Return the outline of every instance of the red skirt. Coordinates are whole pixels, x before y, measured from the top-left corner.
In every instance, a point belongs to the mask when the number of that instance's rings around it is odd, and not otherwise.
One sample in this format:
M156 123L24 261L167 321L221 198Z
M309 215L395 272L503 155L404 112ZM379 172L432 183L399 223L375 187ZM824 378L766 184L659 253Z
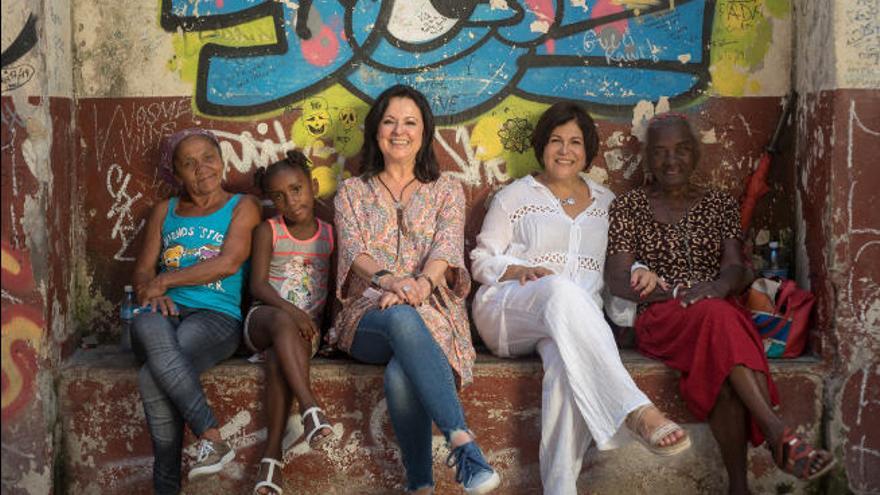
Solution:
M637 318L635 326L639 351L649 357L660 360L672 368L681 371L680 392L690 411L701 421L706 420L714 406L721 387L734 366L741 365L764 374L772 405L778 404L778 392L770 376L768 364L761 339L748 312L734 303L721 299L705 299L686 308L682 308L678 300L671 300L652 304ZM750 439L753 445L760 445L765 438L755 422L750 418L751 430Z

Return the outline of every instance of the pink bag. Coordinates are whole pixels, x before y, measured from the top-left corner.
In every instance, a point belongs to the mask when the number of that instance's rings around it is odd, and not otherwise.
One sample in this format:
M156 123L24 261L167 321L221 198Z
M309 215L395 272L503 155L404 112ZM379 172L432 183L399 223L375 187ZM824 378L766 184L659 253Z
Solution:
M752 284L745 297L745 306L750 310L753 319L763 339L766 355L771 358L793 358L801 355L806 345L811 311L814 303L814 296L808 291L800 289L794 281L763 278L758 278Z

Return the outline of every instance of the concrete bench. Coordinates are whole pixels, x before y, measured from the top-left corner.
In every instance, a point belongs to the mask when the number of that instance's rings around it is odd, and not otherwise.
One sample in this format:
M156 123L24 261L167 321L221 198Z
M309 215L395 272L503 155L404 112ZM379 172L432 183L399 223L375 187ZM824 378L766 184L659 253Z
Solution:
M151 494L152 451L137 387L137 366L132 355L107 346L78 351L64 366L58 389L63 444L61 457L62 485L69 494ZM316 359L311 370L314 389L324 403L337 435L323 451L310 451L302 441L294 442L285 457L285 494L383 494L404 492L403 469L388 418L382 385L382 368L341 359ZM727 477L707 424L695 422L677 395L677 372L626 349L622 354L625 365L641 388L664 410L688 428L695 447L675 458L657 458L635 443L614 451L600 452L591 446L586 458L579 485L582 494L682 494L723 493ZM489 459L503 476L501 494L538 494L541 490L538 459L542 365L538 359L504 360L480 354L475 369L475 383L461 394L467 417ZM223 474L183 485L185 494L250 494L266 433L262 411L264 367L236 358L219 365L202 376L209 399L222 424L221 431L237 450L236 458ZM782 415L803 434L818 441L822 413L823 365L816 359L808 357L770 363L782 396ZM766 448L749 452L753 493L803 493L816 489L776 470ZM460 493L454 482L454 472L442 465L448 452L440 434L435 431L434 448L437 494ZM195 452L193 436L187 432L184 474ZM289 420L290 438L298 438L301 432L298 415Z

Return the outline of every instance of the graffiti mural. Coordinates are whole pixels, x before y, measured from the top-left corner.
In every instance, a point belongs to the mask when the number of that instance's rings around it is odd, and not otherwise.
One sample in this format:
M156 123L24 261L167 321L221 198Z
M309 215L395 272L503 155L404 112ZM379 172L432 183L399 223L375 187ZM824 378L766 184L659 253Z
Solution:
M628 112L630 105L667 96L674 102L686 102L697 96L709 82L709 48L715 9L715 1L682 0L476 1L417 0L413 1L302 1L298 3L245 0L194 3L186 0L161 0L161 24L166 31L182 30L173 67L196 82L194 100L197 111L214 116L246 116L276 111L338 83L365 101L371 101L381 90L397 82L408 83L428 95L440 123L466 120L485 113L511 94L542 103L562 99L578 100L606 113ZM761 8L760 0L747 2Z
M26 252L14 250L5 240L0 246L2 257L2 314L0 320L2 331L2 343L0 349L2 356L2 417L3 421L13 418L33 399L35 392L35 379L38 369L38 356L43 328L43 322L40 311L25 302L34 291L34 283L29 256Z
M15 37L8 45L4 47L0 56L0 71L2 71L2 91L9 91L22 86L31 80L36 70L29 64L24 63L16 65L12 65L28 53L36 44L38 39L37 32L37 19L31 12ZM4 32L7 28L6 22L3 24ZM12 25L8 28L15 29Z

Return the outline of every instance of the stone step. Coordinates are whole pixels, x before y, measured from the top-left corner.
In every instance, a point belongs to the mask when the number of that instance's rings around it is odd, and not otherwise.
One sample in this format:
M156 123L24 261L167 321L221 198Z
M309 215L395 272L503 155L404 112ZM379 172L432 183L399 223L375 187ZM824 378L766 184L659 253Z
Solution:
M132 355L108 347L80 350L66 363L59 384L63 439L61 485L68 494L151 494L152 451L137 388L137 366ZM325 405L336 434L323 451L310 451L301 441L292 443L285 456L284 487L287 494L373 494L404 493L403 469L388 418L382 383L382 368L340 359L316 359L312 366L312 386ZM656 458L635 442L614 451L600 452L591 446L586 458L578 487L581 494L722 494L727 480L717 448L706 423L696 423L677 395L677 372L626 349L622 354L624 363L638 384L656 404L688 429L695 447L674 458ZM541 492L538 457L542 368L539 359L504 360L480 353L475 370L475 383L461 394L469 425L477 433L481 447L503 478L498 494L536 494ZM266 433L263 414L263 366L232 358L204 374L202 380L223 432L236 449L236 458L222 474L183 485L186 494L251 493ZM822 415L823 365L813 357L771 362L771 368L781 394L783 417L811 440L818 440ZM804 493L816 488L775 470L766 448L750 450L750 472L753 493ZM462 493L455 485L453 471L442 465L448 453L441 435L435 429L434 442L436 493ZM184 474L195 453L195 438L187 432ZM300 437L299 415L289 420L289 438Z

